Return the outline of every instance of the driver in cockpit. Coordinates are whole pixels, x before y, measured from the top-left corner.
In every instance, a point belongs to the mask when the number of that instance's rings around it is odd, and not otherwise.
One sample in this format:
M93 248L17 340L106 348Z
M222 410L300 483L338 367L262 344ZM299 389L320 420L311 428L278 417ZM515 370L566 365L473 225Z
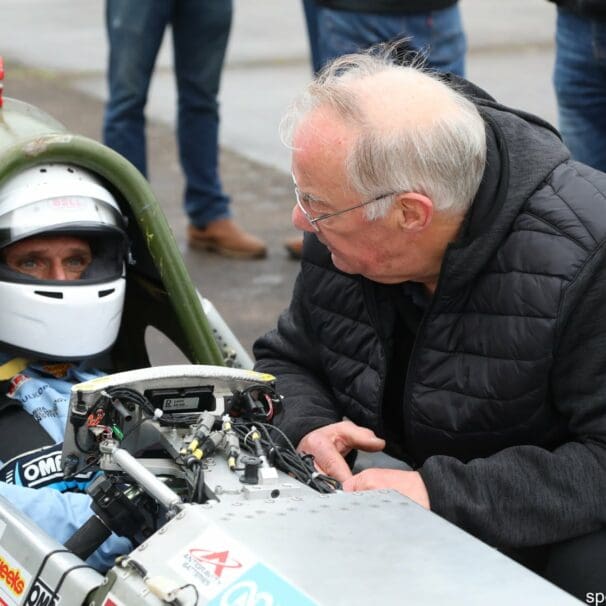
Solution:
M26 169L0 188L0 493L56 540L63 543L92 515L89 496L83 493L93 474L84 473L64 479L60 464L62 443L69 409L69 395L72 385L105 374L99 367L100 357L112 347L119 331L126 288L124 269L128 248L124 219L113 195L88 171L66 164L45 164ZM112 535L87 561L97 569L104 570L111 566L116 556L130 550L129 540Z

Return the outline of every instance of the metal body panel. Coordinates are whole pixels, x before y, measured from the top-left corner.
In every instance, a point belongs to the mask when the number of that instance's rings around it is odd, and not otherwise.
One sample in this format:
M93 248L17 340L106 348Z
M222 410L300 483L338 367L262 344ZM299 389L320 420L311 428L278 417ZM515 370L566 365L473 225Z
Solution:
M53 606L59 602L53 597L55 591L59 593L61 606L79 606L86 602L87 595L103 582L103 576L88 566L80 559L46 534L32 521L12 506L9 501L0 496L0 604L37 606L43 604ZM6 574L2 574L2 566L7 566L12 572L14 578L17 573L23 581L23 587L14 583L10 584Z
M130 555L151 575L176 575L181 586L194 581L198 586L201 604L214 604L213 598L238 582L238 577L260 562L315 603L327 606L406 603L430 605L459 604L467 606L488 604L508 606L524 603L557 605L575 604L576 600L490 547L397 493L381 491L319 495L310 491L304 496L257 500L241 499L188 507ZM192 572L192 561L200 553L213 556L198 563L197 572Z

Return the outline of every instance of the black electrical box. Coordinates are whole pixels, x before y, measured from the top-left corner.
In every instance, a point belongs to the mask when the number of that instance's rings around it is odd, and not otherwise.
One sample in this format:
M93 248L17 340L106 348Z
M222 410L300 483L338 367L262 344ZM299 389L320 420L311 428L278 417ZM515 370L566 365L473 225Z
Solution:
M216 408L216 403L213 386L201 386L176 389L167 388L163 389L147 389L144 394L154 407L160 409L165 413L169 414L182 413L192 413L204 411L214 411Z

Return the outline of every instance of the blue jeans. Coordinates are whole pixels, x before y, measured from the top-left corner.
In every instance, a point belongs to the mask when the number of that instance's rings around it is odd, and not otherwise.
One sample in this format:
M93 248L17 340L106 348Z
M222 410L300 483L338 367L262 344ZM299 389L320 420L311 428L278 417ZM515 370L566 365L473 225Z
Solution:
M571 151L574 158L602 171L606 171L606 22L579 16L566 10L558 8L556 43L556 59L554 73L554 84L558 102L559 118L559 126L565 142Z
M323 64L336 57L368 48L376 43L392 41L404 37L411 37L409 43L411 50L418 51L426 56L427 66L433 69L450 72L463 76L465 69L466 38L463 29L459 8L456 5L445 9L413 14L380 14L339 10L320 7L318 15L319 41L321 60Z
M230 217L229 198L223 193L218 171L218 132L219 122L217 97L232 18L232 0L106 0L106 20L110 49L108 76L109 98L106 108L103 133L105 143L126 157L146 176L147 171L144 110L147 100L150 81L163 36L168 24L173 28L174 68L178 93L177 133L180 161L186 178L184 204L191 223L198 227L205 227L210 221Z
M321 69L322 65L320 61L319 47L318 44L318 8L316 5L314 0L303 0L303 5L309 44L312 67L313 72L316 73Z

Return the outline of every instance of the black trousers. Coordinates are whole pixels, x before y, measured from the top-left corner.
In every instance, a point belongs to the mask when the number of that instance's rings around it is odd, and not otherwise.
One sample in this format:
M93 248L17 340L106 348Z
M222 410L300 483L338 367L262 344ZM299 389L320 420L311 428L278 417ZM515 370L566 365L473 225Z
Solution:
M601 530L556 544L521 550L506 553L511 557L562 589L570 593L586 603L598 603L597 598L598 594L606 595L606 528Z

